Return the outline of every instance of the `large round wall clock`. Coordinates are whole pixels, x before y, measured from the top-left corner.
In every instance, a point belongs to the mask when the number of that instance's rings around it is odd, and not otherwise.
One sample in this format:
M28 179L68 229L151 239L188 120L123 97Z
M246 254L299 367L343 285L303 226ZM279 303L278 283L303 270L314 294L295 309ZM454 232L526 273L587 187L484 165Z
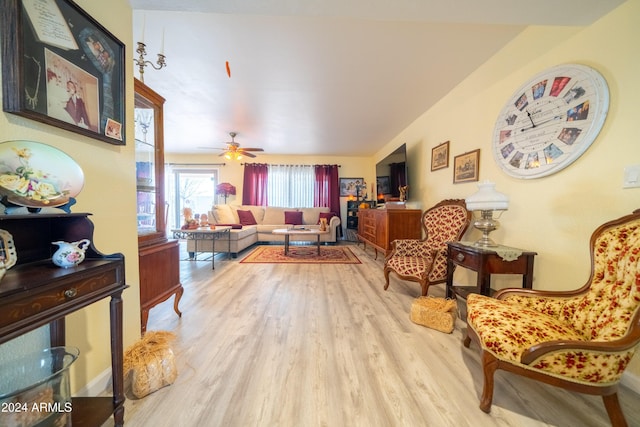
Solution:
M494 158L500 167L509 175L517 178L530 179L546 176L559 171L568 166L584 153L593 142L603 126L609 108L609 91L605 80L599 72L587 66L575 64L554 66L538 74L521 86L505 104L496 122L492 145Z

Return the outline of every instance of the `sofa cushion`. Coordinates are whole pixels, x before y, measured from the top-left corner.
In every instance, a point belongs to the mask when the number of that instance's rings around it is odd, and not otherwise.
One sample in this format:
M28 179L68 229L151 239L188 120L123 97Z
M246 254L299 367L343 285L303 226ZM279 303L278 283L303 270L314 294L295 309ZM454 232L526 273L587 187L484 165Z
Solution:
M230 205L233 212L237 217L237 210L248 210L252 212L254 218L258 224L262 223L264 218L265 208L264 206L248 205Z
M329 223L332 217L337 216L335 213L336 212L320 212L319 215L318 219L317 224L320 224L320 220L323 218L324 218L328 221L326 222Z
M308 225L313 225L318 224L319 218L319 214L322 212L328 212L330 208L326 207L314 207L310 208L306 207L307 208L302 208L296 209L303 213L303 224Z
M250 210L242 210L238 209L237 212L240 224L245 225L256 225L257 223L255 218L253 214Z
M216 224L222 224L220 223L229 224L239 223L238 219L235 216L233 211L229 205L214 205L212 211Z
M285 224L284 212L294 210L291 208L278 207L274 207L266 206L265 209L265 213L263 219L262 224L271 225L276 224L281 225Z
M303 213L299 211L285 211L284 214L284 224L298 225L302 225L303 223Z

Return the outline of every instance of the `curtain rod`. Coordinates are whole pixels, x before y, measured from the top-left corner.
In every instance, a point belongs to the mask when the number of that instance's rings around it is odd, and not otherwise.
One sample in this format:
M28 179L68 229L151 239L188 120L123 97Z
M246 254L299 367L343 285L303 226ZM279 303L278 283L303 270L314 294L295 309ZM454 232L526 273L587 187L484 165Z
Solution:
M256 163L240 163L241 167L242 166L250 164L264 164L268 166L300 166L305 167L326 166L332 166L334 165L324 164L319 165L317 164L310 165L306 164L276 164ZM336 166L341 167L341 164Z
M226 166L226 163L165 163L165 165L172 166Z

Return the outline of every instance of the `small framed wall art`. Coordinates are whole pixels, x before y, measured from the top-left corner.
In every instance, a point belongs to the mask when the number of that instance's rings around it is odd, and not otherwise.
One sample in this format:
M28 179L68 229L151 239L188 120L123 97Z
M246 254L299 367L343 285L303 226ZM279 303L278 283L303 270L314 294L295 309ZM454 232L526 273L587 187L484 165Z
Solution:
M339 178L340 193L340 197L358 196L360 191L364 188L365 183L363 178Z
M454 157L454 168L453 183L473 182L479 180L479 161L480 149L477 149Z
M377 194L380 195L391 194L390 181L390 177L388 176L380 176L376 178L377 186Z
M435 171L441 169L449 167L449 141L445 141L447 142L442 143L432 149L431 158L431 171Z

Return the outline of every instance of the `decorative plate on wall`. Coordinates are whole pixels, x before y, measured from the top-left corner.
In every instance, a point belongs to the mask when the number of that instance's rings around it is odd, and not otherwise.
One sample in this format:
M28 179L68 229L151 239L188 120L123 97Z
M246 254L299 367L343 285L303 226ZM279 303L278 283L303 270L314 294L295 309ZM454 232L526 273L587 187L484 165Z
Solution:
M29 141L18 140L0 143L0 195L12 204L31 208L54 207L65 205L80 192L84 184L84 175L82 169L70 156L56 148L45 144Z
M609 108L609 91L606 81L599 72L587 66L576 64L567 64L550 68L536 75L523 84L506 103L499 115L494 129L493 142L493 155L496 162L507 174L517 178L528 179L542 177L559 171L568 166L583 154L593 142L602 128Z

